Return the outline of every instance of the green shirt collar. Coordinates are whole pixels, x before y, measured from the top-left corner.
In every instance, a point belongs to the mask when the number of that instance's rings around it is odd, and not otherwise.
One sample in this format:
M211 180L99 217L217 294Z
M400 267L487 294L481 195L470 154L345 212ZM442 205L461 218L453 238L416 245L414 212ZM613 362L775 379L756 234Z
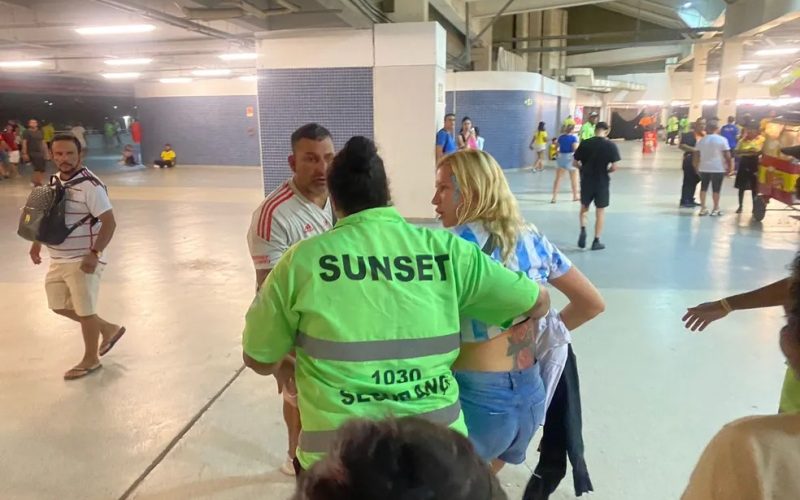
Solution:
M355 225L367 222L376 222L380 221L387 222L392 222L403 221L405 220L399 213L396 208L392 206L383 207L368 209L361 211L338 220L336 226L337 227L349 225Z

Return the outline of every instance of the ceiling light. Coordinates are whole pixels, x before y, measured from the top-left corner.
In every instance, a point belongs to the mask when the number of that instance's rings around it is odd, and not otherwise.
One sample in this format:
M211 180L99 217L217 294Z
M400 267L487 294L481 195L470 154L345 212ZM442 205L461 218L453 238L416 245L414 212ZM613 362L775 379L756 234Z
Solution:
M761 56L768 56L791 55L800 52L800 47L788 47L784 48L776 48L764 49L756 51L754 55Z
M97 26L83 27L75 29L78 34L85 35L108 35L127 34L144 33L152 31L156 29L155 25L145 24L138 24L134 25L123 25Z
M740 78L741 78L747 75L747 74L751 72L748 70L741 70L737 72L737 76Z
M258 79L259 78L255 75L244 75L246 76L241 76L240 75L239 80L248 81L257 81Z
M223 60L229 61L252 60L257 58L257 53L228 53L226 54L220 54L218 57Z
M124 72L122 73L103 73L101 74L104 78L109 79L134 79L139 77L141 73L135 72Z
M762 85L774 85L778 83L780 81L777 79L768 79L770 80L766 80L759 82Z
M231 69L203 69L199 70L195 70L191 73L196 76L226 76L231 73Z
M718 76L710 76L706 78L707 83L708 82L714 82L719 80L721 78Z
M19 61L0 61L0 68L30 68L37 67L43 64L42 61L28 60L23 60Z
M168 84L173 83L188 83L192 82L192 78L186 77L175 77L171 78L163 78L159 80L162 83Z
M691 2L687 2L683 4L683 8L685 8L686 9L691 7L692 5L692 3Z
M142 65L148 64L152 62L152 58L131 58L129 59L109 59L104 61L105 65L116 66Z
M746 64L741 64L737 66L738 71L739 70L752 70L757 69L761 66L759 64L751 63L744 63Z

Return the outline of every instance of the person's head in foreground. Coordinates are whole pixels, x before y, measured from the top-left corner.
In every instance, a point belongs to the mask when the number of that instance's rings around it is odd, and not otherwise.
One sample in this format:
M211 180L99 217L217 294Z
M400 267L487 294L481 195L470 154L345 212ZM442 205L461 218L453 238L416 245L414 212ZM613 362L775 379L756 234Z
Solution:
M362 136L353 136L345 145L334 158L327 174L328 187L332 201L338 216L343 217L368 209L388 206L391 202L391 198L386 174L382 158L378 155L376 146L372 140Z
M81 167L82 153L81 143L74 136L66 134L59 134L54 137L51 149L53 161L60 172L68 176L74 173Z
M694 131L699 134L705 134L706 130L707 123L705 118L699 117L695 122L694 127Z
M609 133L610 129L609 125L605 122L598 122L595 127L595 135L598 137L607 137Z
M503 500L507 498L488 466L480 459L467 438L445 427L417 418L404 418L379 421L353 420L344 425L339 431L337 439L330 454L312 467L302 477L294 500Z
M451 227L475 221L482 221L489 232L499 238L498 244L502 251L503 260L507 259L514 251L519 231L524 225L516 199L513 195L501 168L494 158L484 151L470 150L462 150L442 158L438 164L436 176L436 190L432 202L436 209L436 213L445 227Z
M717 119L711 119L707 121L706 133L710 135L715 134L719 131L720 127L719 122Z

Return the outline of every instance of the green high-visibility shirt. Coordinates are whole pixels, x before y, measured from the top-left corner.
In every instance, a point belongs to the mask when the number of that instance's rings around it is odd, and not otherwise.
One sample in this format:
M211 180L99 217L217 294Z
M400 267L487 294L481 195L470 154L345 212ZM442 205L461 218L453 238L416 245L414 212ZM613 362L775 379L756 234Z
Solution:
M296 455L305 469L324 456L342 424L353 417L379 419L388 416L420 416L467 433L460 407L458 387L450 369L460 350L460 317L473 318L493 325L507 325L534 306L540 292L536 283L520 273L514 273L485 255L478 246L447 231L422 228L407 223L393 207L367 209L339 220L333 230L298 243L284 254L268 277L247 313L243 339L243 352L260 363L276 363L296 349L296 386L303 430Z
M679 121L680 132L684 133L688 133L690 129L690 123L688 119L686 118L681 118Z
M676 117L671 117L667 119L667 124L666 128L667 132L677 132L679 129L679 119Z
M591 138L595 136L595 125L589 121L585 121L580 129L579 136L580 140L586 140Z

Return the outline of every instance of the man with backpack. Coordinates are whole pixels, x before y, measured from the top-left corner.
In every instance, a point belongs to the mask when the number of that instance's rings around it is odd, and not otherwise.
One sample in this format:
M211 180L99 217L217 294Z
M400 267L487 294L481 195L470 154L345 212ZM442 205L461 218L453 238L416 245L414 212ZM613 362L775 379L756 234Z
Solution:
M85 347L83 359L63 375L65 380L78 379L96 371L102 366L99 358L110 350L125 332L125 328L104 320L97 315L96 304L101 276L106 264L104 251L111 240L116 227L115 219L105 185L82 164L81 143L72 135L55 135L52 145L52 156L59 173L51 179L51 185L35 189L55 191L54 202L46 209L36 233L36 241L31 245L30 258L36 266L42 262L40 251L43 243L47 246L51 261L45 284L49 307L56 313L80 323ZM21 236L23 231L23 223L37 218L35 211L28 210L32 204L30 197L20 225Z

